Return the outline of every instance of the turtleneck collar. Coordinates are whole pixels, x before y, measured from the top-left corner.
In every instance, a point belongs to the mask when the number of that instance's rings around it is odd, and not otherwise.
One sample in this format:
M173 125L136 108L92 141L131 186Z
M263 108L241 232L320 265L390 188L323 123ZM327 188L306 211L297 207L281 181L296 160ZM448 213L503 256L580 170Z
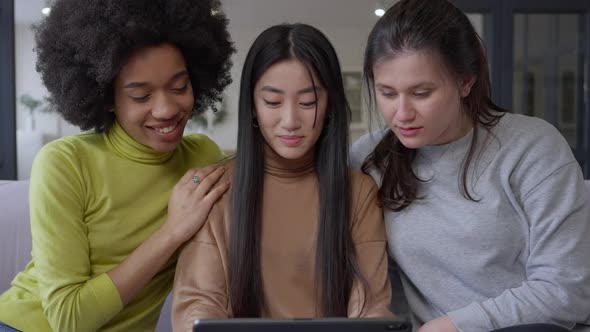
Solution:
M168 161L174 153L174 150L169 152L159 152L137 141L129 135L126 132L116 120L106 137L107 141L111 145L118 155L126 159L143 164L151 164L153 165L162 164Z
M300 158L295 160L284 158L278 154L266 143L264 147L265 161L265 173L274 176L282 178L295 178L303 176L313 172L314 170L314 150L309 151L307 154Z

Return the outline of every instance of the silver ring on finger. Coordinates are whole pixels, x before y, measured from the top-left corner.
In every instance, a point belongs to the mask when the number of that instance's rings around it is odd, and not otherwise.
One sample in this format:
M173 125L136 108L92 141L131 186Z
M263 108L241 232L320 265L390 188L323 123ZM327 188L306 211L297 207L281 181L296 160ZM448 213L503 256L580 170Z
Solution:
M192 182L194 182L196 184L200 183L201 181L200 177L196 175L192 177Z

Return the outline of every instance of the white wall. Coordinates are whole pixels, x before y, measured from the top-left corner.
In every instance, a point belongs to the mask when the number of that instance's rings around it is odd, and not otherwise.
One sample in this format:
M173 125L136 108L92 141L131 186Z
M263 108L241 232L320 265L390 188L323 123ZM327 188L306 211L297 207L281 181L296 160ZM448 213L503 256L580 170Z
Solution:
M237 116L239 81L243 62L247 52L256 37L266 28L274 24L299 22L313 25L323 31L332 42L338 54L342 68L346 70L361 70L366 39L371 28L378 18L372 13L376 5L370 1L360 1L354 0L342 1L336 7L332 0L308 0L304 3L287 0L223 0L224 9L230 21L229 30L238 52L233 57L233 66L231 72L233 83L226 88L224 106L228 112L225 122L205 130L192 127L187 128L187 132L201 131L207 134L225 150L235 150L237 135ZM43 143L54 138L79 132L78 128L70 125L64 121L56 114L41 113L36 116L37 135L22 134L26 127L27 113L22 105L17 100L17 127L20 131L18 154L20 169L18 178L27 178L33 156ZM16 27L16 55L17 98L24 93L28 93L37 98L46 97L46 92L35 69L34 39L29 23L19 23ZM353 141L366 131L362 125L361 128L350 132ZM17 3L16 6L24 6L24 3Z
M26 126L27 110L18 100L22 94L27 93L38 99L47 97L47 91L43 85L35 67L36 59L36 54L34 51L34 34L29 24L20 23L15 25L15 33L16 71L15 69L16 81L17 129L24 130ZM55 114L47 113L38 113L36 117L36 126L37 130L45 134L59 136L79 132L77 128L68 124Z
M228 112L225 122L204 131L225 150L235 150L237 135L237 116L239 81L243 62L248 49L256 37L266 28L274 24L299 22L311 24L324 32L332 42L339 56L342 68L346 70L361 70L364 47L369 31L378 18L373 14L377 1L343 0L336 2L332 0L222 0L226 14L230 20L229 30L238 52L233 57L234 66L231 71L233 83L226 88L225 108ZM17 99L24 93L28 93L34 97L39 98L46 96L46 92L35 69L34 37L30 27L32 21L42 19L29 16L16 25L16 56L17 126L19 133L17 152L19 163L19 178L28 178L30 164L36 153L42 144L54 138L79 132L78 128L65 123L56 113L43 113L36 116L37 134L25 133L27 113ZM20 16L30 15L30 11L23 8L35 8L36 0L23 0L14 4L18 23ZM351 134L353 140L365 131L361 129ZM187 132L198 131L194 128L188 128ZM384 1L390 4L394 0ZM36 7L43 6L37 2Z
M34 156L42 144L54 138L79 132L79 129L62 120L57 113L39 113L35 114L36 124L36 135L32 138L30 133L24 133L27 127L28 111L17 99L23 94L27 93L38 99L47 97L47 93L35 68L36 58L33 35L29 25L23 24L18 24L15 29L16 33L16 63L17 119L17 128L20 132L19 137L20 144L17 151L20 167L19 178L28 178L31 163ZM225 107L228 113L224 122L205 131L223 150L235 150L237 135L237 114L240 74L246 53L256 37L267 25L256 27L240 28L230 24L230 33L234 41L237 52L233 57L233 66L231 72L233 83L225 89ZM343 68L352 69L360 69L362 65L362 52L367 32L352 28L342 28L335 31L324 31L336 47ZM188 127L187 132L203 131Z
M36 154L43 145L49 141L61 136L79 132L78 128L68 124L55 113L45 113L37 111L34 116L35 120L35 131L31 129L29 111L19 100L23 94L27 94L36 99L44 99L47 95L47 91L43 85L35 67L36 57L34 50L34 34L29 23L16 23L15 28L15 42L16 110L17 138L17 179L29 179L31 164Z
M333 0L307 0L303 1L279 0L223 0L224 9L230 21L229 30L237 50L233 58L234 65L231 71L233 83L225 89L225 108L228 112L225 122L205 130L189 127L186 132L204 131L225 150L235 150L237 135L237 115L239 82L242 65L246 54L250 46L259 33L272 24L300 22L311 24L324 32L334 45L339 56L341 65L344 70L361 70L363 54L367 36L377 18L373 13L378 1L360 1L354 0L340 1L336 7ZM45 96L46 92L35 69L35 58L33 36L29 23L19 23L16 27L17 66L16 70L17 82L17 98L24 93L28 93L37 98ZM30 163L40 144L53 138L79 132L77 128L66 123L56 114L38 114L36 118L38 137L22 139L19 149L20 164ZM17 101L17 127L22 132L26 127L27 113ZM362 127L351 132L351 139L356 139L366 131ZM28 177L28 170L25 166L19 177ZM17 10L27 2L32 0L16 3ZM386 5L395 1L385 1Z

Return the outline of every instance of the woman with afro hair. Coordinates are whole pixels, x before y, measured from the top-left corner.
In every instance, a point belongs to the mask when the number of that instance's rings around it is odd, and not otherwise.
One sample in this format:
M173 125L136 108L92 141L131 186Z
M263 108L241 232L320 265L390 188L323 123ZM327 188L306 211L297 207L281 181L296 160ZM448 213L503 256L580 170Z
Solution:
M212 205L229 187L228 182L218 181L225 169L212 165L223 159L223 154L215 143L203 135L182 135L186 124L193 114L213 106L230 80L231 56L234 50L227 31L227 21L217 0L57 0L47 18L36 28L37 66L55 109L69 122L89 131L57 140L46 145L36 157L31 174L30 206L32 238L32 261L15 278L10 289L0 296L0 331L146 331L155 329L161 308L172 286L178 248L193 236L204 222Z

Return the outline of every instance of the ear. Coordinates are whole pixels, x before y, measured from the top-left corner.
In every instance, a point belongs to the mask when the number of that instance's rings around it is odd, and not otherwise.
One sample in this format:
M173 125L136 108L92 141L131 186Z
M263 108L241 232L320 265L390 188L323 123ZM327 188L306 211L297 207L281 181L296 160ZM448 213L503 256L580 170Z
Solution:
M476 76L474 75L467 75L462 78L463 79L459 82L460 84L460 94L462 98L463 98L467 97L470 93L471 89L476 81Z

